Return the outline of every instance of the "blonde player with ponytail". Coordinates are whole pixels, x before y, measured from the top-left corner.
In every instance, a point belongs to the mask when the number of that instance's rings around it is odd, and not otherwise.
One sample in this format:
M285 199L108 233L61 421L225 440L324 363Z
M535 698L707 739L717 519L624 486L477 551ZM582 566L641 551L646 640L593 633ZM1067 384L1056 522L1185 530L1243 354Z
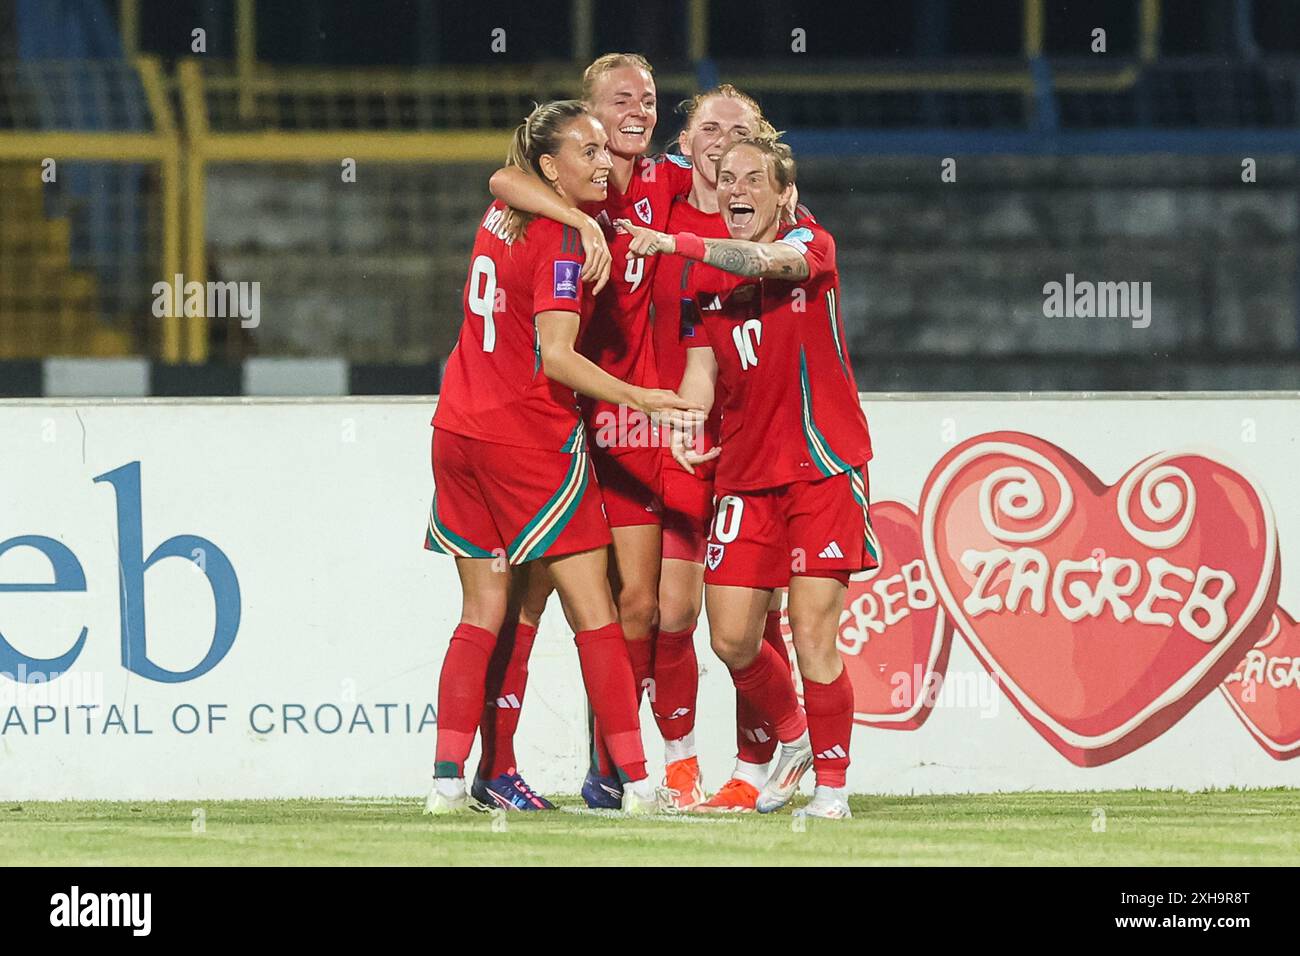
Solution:
M497 200L488 208L477 231L463 301L465 318L447 369L433 423L432 459L435 485L425 547L454 557L463 592L462 613L443 662L438 695L439 720L434 781L425 812L444 814L468 807L464 769L484 705L487 674L510 604L512 575L500 572L502 559L512 566L543 565L574 627L583 677L593 707L608 732L618 771L627 778L622 807L632 813L654 812L657 797L646 773L631 664L607 578L607 545L610 540L575 393L652 412L691 413L694 409L671 392L631 385L608 374L574 349L592 302L579 276L584 260L577 230L550 219L536 219ZM513 135L509 161L539 177L560 201L571 207L604 200L611 163L602 125L576 100L539 105ZM505 780L480 781L475 797L513 809L544 809L546 805L512 768Z

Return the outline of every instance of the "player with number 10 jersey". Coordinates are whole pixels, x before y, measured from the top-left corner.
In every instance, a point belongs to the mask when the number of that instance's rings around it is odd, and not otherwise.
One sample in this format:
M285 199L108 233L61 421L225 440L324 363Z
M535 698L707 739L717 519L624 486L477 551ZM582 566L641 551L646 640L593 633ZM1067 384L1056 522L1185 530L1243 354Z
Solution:
M718 499L706 555L706 600L713 648L730 670L737 689L753 700L781 743L777 764L754 803L758 812L773 812L789 802L807 768L816 766L817 784L812 802L799 813L836 819L850 816L846 788L853 715L853 689L835 645L850 573L879 566L879 550L870 526L866 466L872 450L839 318L839 288L833 237L814 222L784 223L779 210L793 198L795 167L788 148L770 139L756 138L732 145L718 161L718 202L731 238L708 239L684 232L669 236L622 220L617 224L631 233L634 254L676 253L730 274L696 296L711 348L690 348L680 394L711 405L715 383L725 389L720 446L700 456L675 443L675 457L687 469L706 458L719 458L714 482ZM779 655L762 639L764 596L788 584L789 614L805 698L805 712L801 712Z

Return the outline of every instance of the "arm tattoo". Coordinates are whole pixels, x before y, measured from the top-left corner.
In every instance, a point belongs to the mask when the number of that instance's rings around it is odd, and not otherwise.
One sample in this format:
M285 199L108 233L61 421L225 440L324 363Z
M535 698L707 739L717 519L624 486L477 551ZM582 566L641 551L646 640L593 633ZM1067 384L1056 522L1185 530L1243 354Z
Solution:
M807 277L807 265L801 254L789 246L773 243L757 243L744 240L722 239L706 239L705 263L730 273L742 276L781 278L797 280Z
M756 244L743 241L729 240L706 240L705 263L734 274L745 276L757 276L762 272L763 260Z

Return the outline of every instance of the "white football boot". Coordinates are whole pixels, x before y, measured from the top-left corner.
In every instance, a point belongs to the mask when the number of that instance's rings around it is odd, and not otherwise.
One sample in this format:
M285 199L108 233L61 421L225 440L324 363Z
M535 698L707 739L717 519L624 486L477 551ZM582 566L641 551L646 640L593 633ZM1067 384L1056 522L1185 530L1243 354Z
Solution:
M755 808L759 813L770 813L778 811L786 805L797 791L802 777L813 766L813 752L807 731L798 739L790 743L782 743L778 751L776 764L756 799Z
M447 815L469 809L469 797L465 787L464 778L436 778L425 804L423 813L430 815Z
M648 778L632 783L625 783L623 793L621 808L623 813L629 816L644 816L656 814L661 806L661 796Z
M845 789L815 786L813 799L802 808L794 812L793 816L835 820L852 818Z

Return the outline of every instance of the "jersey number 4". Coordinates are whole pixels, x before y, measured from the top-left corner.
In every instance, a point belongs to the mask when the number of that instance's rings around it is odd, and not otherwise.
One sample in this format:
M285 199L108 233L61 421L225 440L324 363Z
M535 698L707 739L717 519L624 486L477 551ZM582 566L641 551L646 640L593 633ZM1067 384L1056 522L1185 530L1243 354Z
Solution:
M743 324L733 327L732 337L740 358L742 370L746 370L758 364L758 358L757 351L761 341L762 326L760 319L748 319Z
M642 280L644 275L644 271L645 259L639 257L627 260L624 279L629 285L629 292L635 292Z

